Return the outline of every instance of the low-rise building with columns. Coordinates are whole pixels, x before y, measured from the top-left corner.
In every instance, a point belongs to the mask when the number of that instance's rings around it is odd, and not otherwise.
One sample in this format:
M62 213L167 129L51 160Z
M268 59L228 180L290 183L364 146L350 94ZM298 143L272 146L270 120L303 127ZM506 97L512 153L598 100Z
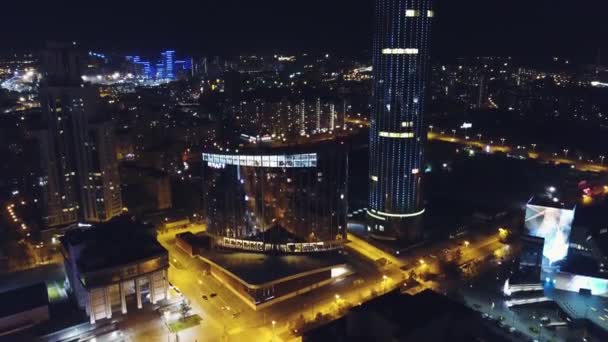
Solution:
M86 311L92 324L101 319L111 318L114 313L126 314L131 310L140 309L145 305L153 304L168 298L168 269L169 265L168 252L157 242L152 229L126 218L120 218L108 223L93 225L80 225L67 231L62 240L62 252L64 257L66 272L70 286L79 306Z

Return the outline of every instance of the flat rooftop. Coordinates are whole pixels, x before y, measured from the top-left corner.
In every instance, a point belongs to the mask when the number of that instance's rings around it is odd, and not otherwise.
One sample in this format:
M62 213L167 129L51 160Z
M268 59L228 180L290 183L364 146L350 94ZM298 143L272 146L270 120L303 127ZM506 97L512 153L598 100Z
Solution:
M85 245L77 261L78 269L83 273L103 270L146 260L155 257L167 255L167 251L156 240L153 229L143 224L133 221L128 218L121 217L107 223L97 224L90 227L79 227L68 230L62 240L65 247L72 246Z
M260 285L280 279L319 269L346 264L346 260L343 255L335 251L326 253L322 253L307 255L280 255L242 252L210 250L201 251L201 257L209 260L238 277L245 282L252 285Z
M0 294L0 318L5 317L40 307L48 305L48 293L45 283L38 283L36 284L19 288L1 293Z

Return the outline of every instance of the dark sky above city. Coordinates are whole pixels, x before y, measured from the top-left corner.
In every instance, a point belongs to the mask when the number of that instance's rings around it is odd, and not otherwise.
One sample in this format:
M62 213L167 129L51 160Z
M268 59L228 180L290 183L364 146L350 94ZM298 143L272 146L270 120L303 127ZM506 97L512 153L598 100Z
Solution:
M173 48L205 53L236 52L276 49L308 49L315 48L348 52L368 49L371 45L373 0L179 0L153 1L131 0L77 1L67 0L4 1L0 23L0 47L39 47L45 39L78 40L98 48L139 49ZM608 10L608 0L436 0L437 22L434 28L434 55L442 57L477 55L513 55L568 54L592 59L600 48L608 47L608 21L604 18Z

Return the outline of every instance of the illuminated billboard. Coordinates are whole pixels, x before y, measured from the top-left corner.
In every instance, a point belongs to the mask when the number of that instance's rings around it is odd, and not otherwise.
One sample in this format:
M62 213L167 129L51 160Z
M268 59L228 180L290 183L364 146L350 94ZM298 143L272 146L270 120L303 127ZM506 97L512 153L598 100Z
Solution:
M543 255L543 265L550 265L565 258L568 254L569 240L574 213L574 208L570 209L559 208L528 204L526 208L525 226L529 235L537 237L544 238Z

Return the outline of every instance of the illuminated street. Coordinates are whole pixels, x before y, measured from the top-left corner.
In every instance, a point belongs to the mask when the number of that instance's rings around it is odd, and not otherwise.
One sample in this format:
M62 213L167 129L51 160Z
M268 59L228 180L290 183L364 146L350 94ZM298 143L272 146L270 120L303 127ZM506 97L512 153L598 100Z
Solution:
M465 147L474 147L478 150L487 153L513 153L518 152L516 148L507 144L502 143L499 141L487 142L473 139L472 137L468 139L445 133L439 133L430 131L428 134L428 139L457 145ZM523 153L526 157L544 162L559 164L571 165L578 170L582 171L601 172L608 172L608 166L603 165L603 157L601 160L601 164L596 162L591 162L583 160L566 158L567 154L564 156L536 151L536 144L533 148L524 149Z
M208 340L213 341L239 341L246 336L249 341L269 341L272 337L272 321L275 321L275 340L289 340L295 336L290 332L302 315L305 320L312 320L318 313L327 314L337 314L347 307L366 301L373 297L400 286L412 270L419 272L437 272L437 262L430 256L447 247L459 248L458 241L451 241L415 251L413 255L405 258L398 258L372 245L355 235L350 234L346 250L350 251L349 259L356 273L344 278L338 278L335 282L320 289L285 301L259 311L254 311L214 277L205 273L200 261L188 255L175 245L175 232L159 235L158 239L170 254L169 279L192 304L193 312L199 314L203 319L200 325L180 332L180 341ZM481 260L504 249L504 245L499 242L497 233L472 242L468 246L463 248L460 264L465 264L475 260ZM384 266L374 264L379 258L386 258L389 262ZM408 289L410 293L420 292L422 287ZM140 336L149 336L143 328ZM418 264L423 257L426 265ZM192 231L202 231L201 226ZM209 298L214 292L218 296ZM427 286L434 286L431 281Z

